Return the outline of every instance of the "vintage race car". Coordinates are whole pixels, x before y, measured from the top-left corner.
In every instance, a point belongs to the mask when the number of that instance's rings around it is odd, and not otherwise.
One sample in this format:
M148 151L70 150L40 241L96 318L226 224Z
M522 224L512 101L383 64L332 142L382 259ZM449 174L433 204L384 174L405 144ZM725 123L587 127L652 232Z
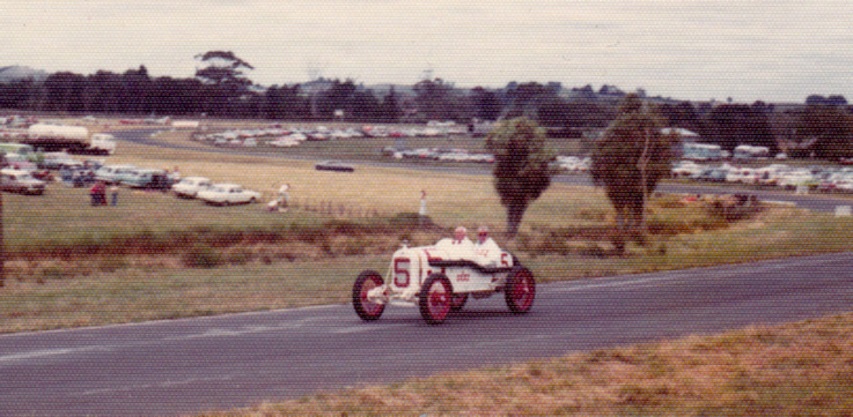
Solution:
M358 316L365 321L378 320L387 304L417 305L423 318L428 324L439 324L445 321L450 312L461 310L469 298L482 299L500 292L504 292L505 300L511 312L517 314L527 313L532 307L535 295L535 280L531 271L521 265L509 252L501 251L500 256L490 262L477 256L460 259L439 246L409 247L405 244L393 254L390 266L385 278L376 271L367 270L358 275L353 287L353 305Z

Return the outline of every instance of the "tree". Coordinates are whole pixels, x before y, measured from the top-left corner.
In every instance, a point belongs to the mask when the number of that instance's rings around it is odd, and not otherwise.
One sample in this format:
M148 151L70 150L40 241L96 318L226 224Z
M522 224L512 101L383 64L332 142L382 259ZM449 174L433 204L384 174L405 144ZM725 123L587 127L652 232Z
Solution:
M491 131L486 140L486 148L495 155L495 167L493 172L495 188L499 195L501 203L507 210L507 233L510 238L516 235L524 214L530 203L538 198L550 185L551 177L554 173L548 164L554 157L546 147L546 133L534 122L524 117L504 121Z
M205 66L198 69L195 74L196 78L204 83L224 87L230 87L239 90L244 90L251 86L252 82L244 76L243 71L255 69L250 64L237 57L232 51L209 51L203 54L196 55L195 58L201 61Z
M235 116L240 112L241 100L248 95L249 88L253 83L244 75L243 71L254 69L250 64L239 58L231 51L211 51L194 56L205 66L196 70L195 78L204 84L203 96L207 99L203 106L206 112L210 114Z
M395 123L399 121L401 113L398 97L394 87L392 86L380 105L379 116L381 122L388 123Z
M731 152L739 145L746 144L751 145L766 146L773 152L778 151L778 146L773 135L767 114L759 110L759 108L741 104L725 104L715 107L707 116L702 133L703 137L709 138L710 142L718 144L725 150Z
M595 184L603 187L616 212L617 226L620 232L616 247L620 252L624 250L623 236L630 235L643 240L646 232L645 213L648 197L654 190L659 180L669 175L673 144L675 137L662 134L661 130L664 126L662 117L646 105L634 94L629 94L622 101L617 119L612 122L595 146L592 157L591 173Z
M844 109L836 106L818 105L809 105L800 117L796 127L796 140L806 152L814 152L815 157L832 159L843 157L853 157L853 120Z
M496 93L479 86L471 89L470 97L476 117L482 120L492 121L497 120L500 115L502 109L502 105Z
M447 83L440 78L436 78L433 80L425 79L417 83L412 87L415 94L415 102L417 106L418 112L424 120L460 120L465 119L459 115L463 110L461 100L453 94L453 87L452 83Z

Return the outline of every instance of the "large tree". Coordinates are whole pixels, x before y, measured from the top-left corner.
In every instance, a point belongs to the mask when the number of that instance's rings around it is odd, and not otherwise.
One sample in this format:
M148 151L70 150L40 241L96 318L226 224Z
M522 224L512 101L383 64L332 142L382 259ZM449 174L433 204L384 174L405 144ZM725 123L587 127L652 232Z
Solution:
M645 233L645 209L649 196L654 190L659 180L669 175L672 155L672 148L677 138L662 134L661 130L664 126L662 117L644 103L636 95L630 94L622 101L617 119L612 122L595 146L592 158L591 174L595 183L604 187L606 194L616 210L618 227L622 236L629 234L642 240ZM620 237L618 249L623 250Z
M802 150L819 158L833 159L843 157L853 157L853 119L844 108L836 106L818 105L809 105L802 113L796 125L796 135L795 140L801 144Z
M725 150L731 152L739 145L747 144L770 147L771 152L776 152L778 148L767 115L763 106L759 105L750 106L742 104L725 104L716 107L708 114L704 121L704 127L701 132L703 137L707 138L710 142L718 144Z
M507 209L507 233L510 238L516 235L524 214L530 203L538 198L550 185L551 176L555 172L548 166L554 156L546 147L546 133L534 121L522 117L501 122L487 137L486 146L495 156L495 165L493 173L495 187L500 197L501 204Z
M254 70L253 66L238 57L232 51L209 51L203 54L196 55L195 58L201 62L204 66L196 71L195 77L204 83L224 87L228 87L243 91L253 84L244 74L244 70Z

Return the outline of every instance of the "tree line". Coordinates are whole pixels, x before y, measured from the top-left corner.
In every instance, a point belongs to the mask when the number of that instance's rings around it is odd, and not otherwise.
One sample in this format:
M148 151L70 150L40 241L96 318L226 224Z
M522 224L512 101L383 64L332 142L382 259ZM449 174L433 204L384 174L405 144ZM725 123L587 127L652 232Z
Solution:
M619 117L619 104L627 94L614 86L605 85L596 91L590 85L566 90L560 83L512 82L501 88L459 88L440 78L422 80L411 86L399 86L377 91L348 80L320 78L303 84L257 86L243 73L254 68L229 51L212 51L196 56L201 65L193 78L151 77L144 65L120 74L102 70L88 76L65 71L51 74L43 81L23 80L0 84L0 108L13 110L81 114L163 115L183 117L204 117L304 121L326 121L339 120L374 123L423 122L430 120L449 120L470 124L473 120L492 121L525 117L546 128L550 136L571 138L602 131ZM750 105L746 104L680 101L646 96L643 90L634 93L641 100L654 103L666 126L684 128L700 134L702 142L718 144L730 152L740 144L767 146L773 153L785 152L792 156L810 156L825 158L853 157L853 119L845 97L810 95L804 105L778 112L774 105L758 101Z

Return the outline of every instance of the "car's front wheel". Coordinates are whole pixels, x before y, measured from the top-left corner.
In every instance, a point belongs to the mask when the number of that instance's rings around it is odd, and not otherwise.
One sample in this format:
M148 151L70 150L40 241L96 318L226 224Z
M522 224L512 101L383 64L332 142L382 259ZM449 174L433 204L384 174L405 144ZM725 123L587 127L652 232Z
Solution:
M451 309L451 300L453 293L451 284L448 278L442 274L432 274L427 278L422 287L419 297L419 304L421 315L427 323L433 325L442 323L445 320Z

